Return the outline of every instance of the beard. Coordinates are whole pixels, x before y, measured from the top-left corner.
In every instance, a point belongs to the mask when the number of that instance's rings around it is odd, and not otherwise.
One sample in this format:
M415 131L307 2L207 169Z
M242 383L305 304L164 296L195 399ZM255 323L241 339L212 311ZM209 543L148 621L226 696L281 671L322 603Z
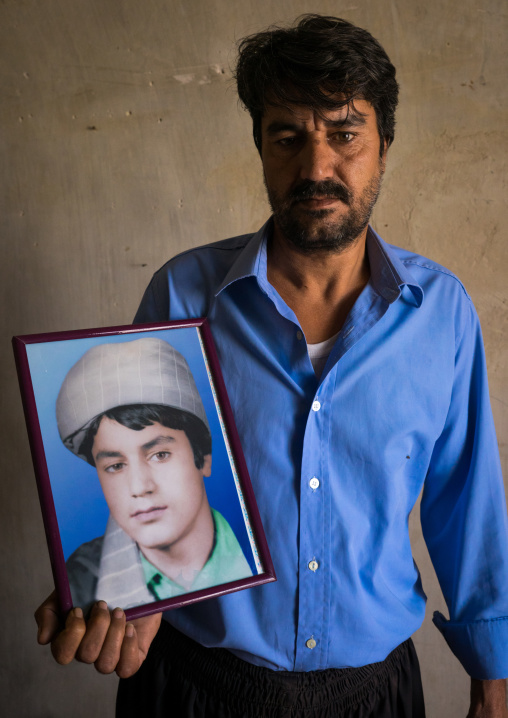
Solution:
M340 253L353 244L367 226L380 191L383 173L381 169L370 181L359 196L355 197L351 191L342 184L331 179L318 182L305 179L283 196L269 188L265 180L265 185L275 221L287 240L302 252L308 254L326 251ZM306 209L300 206L299 202L315 198L332 198L341 200L348 209L338 217L334 216L338 211L332 208L314 209Z

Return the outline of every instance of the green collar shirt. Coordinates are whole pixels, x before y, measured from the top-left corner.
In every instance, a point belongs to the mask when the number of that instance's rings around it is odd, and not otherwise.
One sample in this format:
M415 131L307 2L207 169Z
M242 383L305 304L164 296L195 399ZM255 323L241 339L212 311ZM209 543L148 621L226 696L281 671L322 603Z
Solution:
M196 575L191 587L186 589L163 574L140 553L140 557L147 587L157 600L165 600L173 597L252 576L252 572L245 558L241 548L229 524L219 512L212 508L211 509L215 527L215 538L213 550L203 568Z

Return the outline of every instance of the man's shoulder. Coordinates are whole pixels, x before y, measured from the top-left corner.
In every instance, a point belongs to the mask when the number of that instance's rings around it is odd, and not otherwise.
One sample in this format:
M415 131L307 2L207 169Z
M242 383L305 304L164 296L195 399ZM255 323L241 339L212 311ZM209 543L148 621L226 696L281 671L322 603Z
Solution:
M104 536L100 536L80 545L71 555L67 560L66 565L68 571L78 571L82 570L97 574L100 561Z
M249 233L240 235L190 248L172 257L155 274L164 273L169 269L178 268L188 265L203 264L211 268L217 267L220 268L226 267L231 265L253 237L255 233Z
M252 575L252 571L246 559L237 537L228 521L220 512L211 507L211 510L214 521L216 534L216 542L208 570L219 571L225 581L237 580Z
M219 288L233 266L254 236L254 232L242 235L188 249L178 254L165 263L153 276L144 296L133 323L141 323L163 321L188 317L208 316L210 305Z
M96 589L100 565L104 537L100 536L79 546L66 561L66 566L73 603L76 606L81 606L87 615L95 598Z
M450 290L454 290L470 301L470 298L464 285L460 279L451 270L437 262L427 257L392 244L388 244L388 247L411 274L425 292L425 288L432 284L447 285Z

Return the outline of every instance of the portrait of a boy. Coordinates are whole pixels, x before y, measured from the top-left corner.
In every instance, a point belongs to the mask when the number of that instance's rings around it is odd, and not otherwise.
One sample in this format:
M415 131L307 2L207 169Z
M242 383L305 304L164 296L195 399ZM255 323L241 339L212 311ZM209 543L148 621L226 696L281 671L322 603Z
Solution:
M153 336L126 342L100 344L89 349L66 374L57 399L56 412L59 434L66 447L95 468L110 513L104 535L80 545L67 560L67 571L74 605L87 610L95 600L104 600L112 607L128 608L252 576L252 571L227 520L209 504L204 481L212 472L212 440L206 413L192 374L183 355L167 342Z

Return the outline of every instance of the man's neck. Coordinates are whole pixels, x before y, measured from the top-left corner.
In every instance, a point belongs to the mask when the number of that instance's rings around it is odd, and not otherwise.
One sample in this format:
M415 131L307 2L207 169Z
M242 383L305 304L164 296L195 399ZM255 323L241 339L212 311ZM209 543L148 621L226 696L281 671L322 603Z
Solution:
M337 333L342 327L353 305L370 278L370 272L366 250L367 227L352 245L341 252L323 251L309 254L304 253L289 242L275 225L273 235L268 244L267 275L268 280L295 314L305 334L308 343L318 343Z
M167 577L186 589L190 589L197 575L202 569L208 560L214 547L215 531L214 520L206 498L202 508L190 532L171 545L158 547L139 547L146 559Z

